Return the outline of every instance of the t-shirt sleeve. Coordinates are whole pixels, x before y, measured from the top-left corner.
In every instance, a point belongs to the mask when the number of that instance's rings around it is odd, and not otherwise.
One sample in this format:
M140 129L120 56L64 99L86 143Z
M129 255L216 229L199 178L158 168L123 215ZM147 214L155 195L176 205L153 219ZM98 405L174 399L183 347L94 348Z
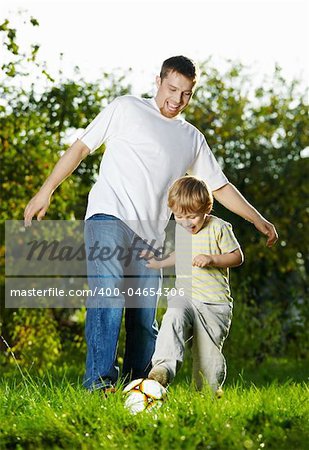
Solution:
M228 179L223 172L213 154L207 143L205 138L203 137L202 143L197 156L195 160L191 166L187 171L189 175L193 175L206 181L212 191L213 191L222 187L228 183Z
M236 249L240 249L240 245L235 236L232 229L232 225L227 222L225 222L221 224L219 235L218 238L219 241L218 244L222 254L226 253L230 253Z
M92 121L82 133L79 139L90 149L90 153L92 153L104 143L116 132L119 126L120 115L119 98L116 98L103 109Z

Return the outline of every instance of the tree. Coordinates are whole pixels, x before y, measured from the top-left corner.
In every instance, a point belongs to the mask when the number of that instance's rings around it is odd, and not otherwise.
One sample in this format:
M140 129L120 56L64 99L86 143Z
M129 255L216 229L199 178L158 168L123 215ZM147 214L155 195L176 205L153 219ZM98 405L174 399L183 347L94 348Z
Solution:
M24 209L27 203L40 187L61 155L68 148L68 133L85 127L105 105L116 96L129 93L131 87L125 84L124 74L117 73L111 74L103 73L100 81L86 82L76 70L76 80L64 80L56 82L50 75L43 64L36 59L39 46L34 46L22 53L17 42L17 34L7 19L0 27L0 31L4 35L3 41L8 51L7 62L3 64L0 90L3 104L0 108L0 129L2 180L1 223L2 230L1 251L4 255L4 220L22 220ZM57 358L60 354L59 330L67 324L71 310L63 310L61 314L54 310L4 310L4 278L2 265L1 288L1 318L0 325L4 334L10 335L15 345L13 347L19 357L28 360L31 354L37 366L44 366L51 357ZM85 211L88 192L95 179L104 147L83 161L77 169L58 189L52 200L48 215L48 219L76 219L83 220ZM28 91L22 87L22 81L33 70L37 71L40 77L46 78L47 82L43 90L38 90L33 82ZM49 336L49 344L53 344L53 348L41 344L47 332ZM39 24L32 17L29 22L35 27Z
M308 222L304 203L308 197L308 161L304 151L308 146L308 117L307 92L300 92L297 80L290 83L283 79L280 69L276 68L272 79L253 90L245 66L230 61L226 72L220 73L209 60L202 64L200 83L192 102L186 110L186 118L204 133L213 151L231 182L235 184L250 202L277 226L281 239L273 250L266 249L264 240L251 225L216 204L214 213L233 223L235 231L245 252L246 261L242 267L232 271L232 285L236 308L231 338L228 342L229 352L236 357L257 359L290 351L302 356L306 351L306 345L298 346L300 339L307 342L305 298L308 267L308 234L305 229ZM32 45L27 54L21 54L15 31L6 20L0 27L8 53L7 61L3 64L0 91L3 102L0 108L0 133L2 168L2 187L1 220L22 218L25 205L41 185L68 144L68 135L87 125L101 109L115 97L131 92L124 73L104 73L99 81L86 82L77 70L75 79L54 80L45 66L38 61L38 45ZM77 327L72 326L71 316L79 312L68 310L4 310L2 305L2 314L6 316L4 332L11 337L18 355L35 355L36 363L46 364L47 358L37 350L47 329L55 342L54 358L58 358L61 352L60 336L70 331L75 334L71 342L81 343L82 321L80 315ZM89 190L95 180L104 147L82 162L72 175L55 192L48 214L48 219L83 219ZM33 69L47 80L43 91L32 85L27 89L19 82ZM31 17L30 24L37 26L37 21ZM1 248L3 254L5 245L2 239Z
M305 151L309 144L307 90L301 93L298 80L288 83L282 76L280 68L276 68L272 79L250 92L250 81L243 66L232 63L225 74L220 74L207 63L203 67L200 85L187 115L189 120L204 132L216 156L221 162L230 181L235 184L250 202L277 226L280 237L279 243L271 251L265 247L264 239L239 217L216 205L215 212L232 222L245 252L246 262L241 268L232 272L232 282L237 311L238 300L243 304L255 306L248 313L255 311L255 324L246 317L242 318L251 326L252 342L260 334L260 345L257 353L264 354L271 352L275 354L284 349L302 334L306 335L305 291L308 268L308 234L303 232L308 224L305 201L308 197L309 186L306 175L308 171L308 158ZM298 353L304 354L307 349L302 346Z

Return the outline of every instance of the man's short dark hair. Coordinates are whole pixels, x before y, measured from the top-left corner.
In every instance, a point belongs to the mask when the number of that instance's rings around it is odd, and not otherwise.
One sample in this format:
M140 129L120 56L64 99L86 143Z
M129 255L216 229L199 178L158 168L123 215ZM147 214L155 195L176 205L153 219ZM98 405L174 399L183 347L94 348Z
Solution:
M190 79L196 83L198 76L198 70L197 66L194 61L184 56L180 55L181 56L177 56L171 57L165 60L162 65L160 73L160 78L162 79L166 77L170 71L174 71Z

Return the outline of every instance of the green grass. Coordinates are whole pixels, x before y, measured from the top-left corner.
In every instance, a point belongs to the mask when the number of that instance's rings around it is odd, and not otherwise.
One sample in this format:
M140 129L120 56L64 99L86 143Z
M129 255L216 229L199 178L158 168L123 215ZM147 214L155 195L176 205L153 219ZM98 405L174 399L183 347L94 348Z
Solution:
M16 373L3 378L0 389L0 449L7 449L135 449L160 449L165 450L188 449L237 450L246 449L301 450L307 448L308 438L308 390L304 382L274 382L259 387L243 380L240 376L237 382L227 383L224 398L215 401L206 390L201 393L195 392L186 380L180 378L170 386L168 399L161 409L155 412L132 415L123 407L123 397L120 391L106 399L98 392L92 394L84 390L71 373L69 377L50 374L43 377L27 376L23 378Z

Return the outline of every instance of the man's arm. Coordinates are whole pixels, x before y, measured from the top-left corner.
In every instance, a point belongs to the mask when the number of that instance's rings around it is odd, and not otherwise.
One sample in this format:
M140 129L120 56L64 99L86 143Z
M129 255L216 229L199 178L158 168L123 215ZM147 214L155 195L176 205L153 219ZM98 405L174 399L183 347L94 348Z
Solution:
M51 196L55 190L76 168L85 157L89 154L90 150L84 143L77 139L68 149L59 160L56 164L52 172L41 187L39 191L30 201L27 205L24 212L24 222L25 226L31 226L31 221L34 216L37 215L37 220L41 220L45 214L49 206Z
M236 188L235 186L230 183L228 183L221 188L212 192L215 199L228 209L254 224L257 229L268 237L267 242L267 246L271 246L278 240L278 235L276 230L273 224L269 222L248 202Z

